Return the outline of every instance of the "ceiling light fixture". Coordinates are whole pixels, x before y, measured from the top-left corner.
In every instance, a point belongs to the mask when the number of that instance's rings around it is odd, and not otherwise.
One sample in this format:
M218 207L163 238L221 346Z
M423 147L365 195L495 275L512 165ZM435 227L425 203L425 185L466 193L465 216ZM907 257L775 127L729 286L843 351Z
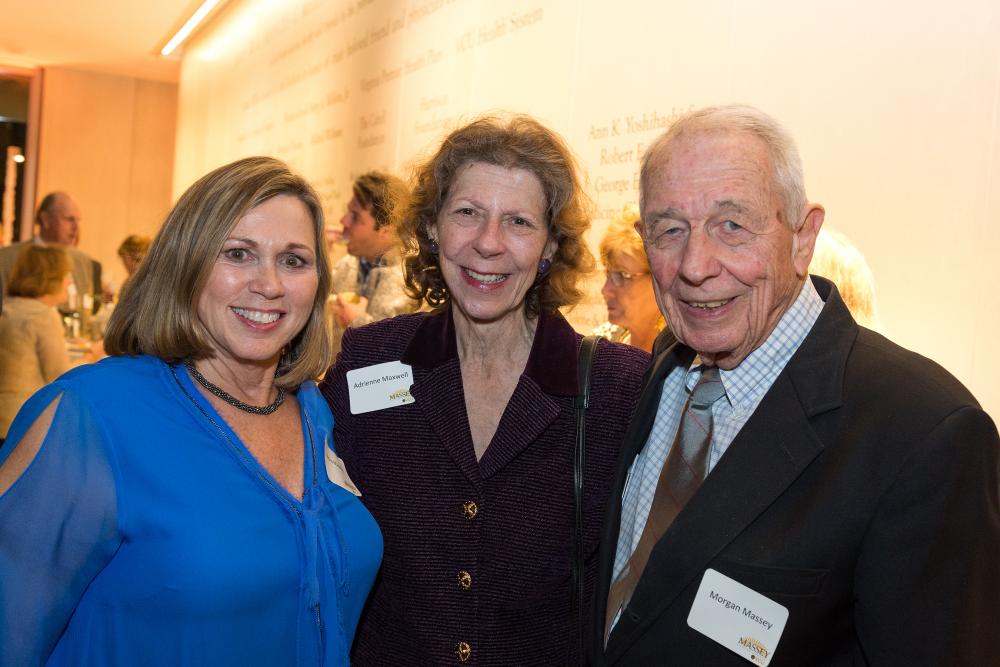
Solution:
M184 41L208 14L218 4L219 0L206 0L184 24L160 51L162 56L168 56Z

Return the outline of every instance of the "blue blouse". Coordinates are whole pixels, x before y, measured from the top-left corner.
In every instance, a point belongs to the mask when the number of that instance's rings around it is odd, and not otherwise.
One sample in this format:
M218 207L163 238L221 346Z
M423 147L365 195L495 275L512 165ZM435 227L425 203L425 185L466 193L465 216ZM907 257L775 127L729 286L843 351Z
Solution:
M14 421L0 455L0 466L47 407L56 403L54 418L35 459L0 499L0 665L348 665L350 646L362 608L381 561L382 538L373 518L354 495L327 479L324 461L325 447L332 447L332 414L312 381L298 389L305 443L304 498L299 502L270 476L192 383L184 368L149 357L117 357L73 370L32 396Z

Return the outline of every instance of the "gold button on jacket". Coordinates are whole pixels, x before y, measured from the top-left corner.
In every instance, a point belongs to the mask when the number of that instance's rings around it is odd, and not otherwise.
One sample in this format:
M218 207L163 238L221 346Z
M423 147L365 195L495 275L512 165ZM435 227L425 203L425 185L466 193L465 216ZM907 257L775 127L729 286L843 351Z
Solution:
M467 642L461 641L456 644L455 653L460 662L465 662L469 660L471 656L471 646Z

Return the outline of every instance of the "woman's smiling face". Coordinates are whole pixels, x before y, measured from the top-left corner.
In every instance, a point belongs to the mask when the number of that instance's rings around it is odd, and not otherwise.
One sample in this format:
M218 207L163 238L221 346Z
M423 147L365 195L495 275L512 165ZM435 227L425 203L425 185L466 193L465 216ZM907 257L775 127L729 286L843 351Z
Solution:
M536 280L540 259L552 257L557 246L548 229L546 200L541 183L534 173L520 168L509 168L481 162L471 162L460 168L450 188L431 234L439 243L439 258L442 275L451 295L452 303L468 319L475 322L493 322L515 313L523 313L525 295Z
M283 349L308 323L319 282L316 264L316 242L309 210L296 196L278 195L251 209L239 222L224 243L198 301L197 314L216 357L242 364L276 364Z

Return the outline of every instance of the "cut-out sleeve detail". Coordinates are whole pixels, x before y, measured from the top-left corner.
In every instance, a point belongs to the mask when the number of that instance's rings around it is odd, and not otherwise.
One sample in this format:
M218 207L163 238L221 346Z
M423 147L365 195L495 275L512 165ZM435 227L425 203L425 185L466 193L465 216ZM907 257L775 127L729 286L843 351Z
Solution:
M36 456L48 431L61 396L57 395L44 409L30 425L26 433L16 444L12 441L8 442L4 456L0 456L0 497L4 494L25 471Z
M89 402L59 381L41 390L26 403L13 423L0 454L0 640L5 664L45 664L86 588L108 562L119 545L116 488L110 452L99 421Z

